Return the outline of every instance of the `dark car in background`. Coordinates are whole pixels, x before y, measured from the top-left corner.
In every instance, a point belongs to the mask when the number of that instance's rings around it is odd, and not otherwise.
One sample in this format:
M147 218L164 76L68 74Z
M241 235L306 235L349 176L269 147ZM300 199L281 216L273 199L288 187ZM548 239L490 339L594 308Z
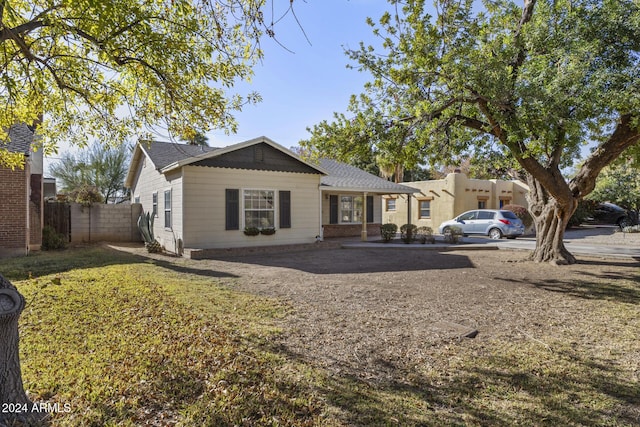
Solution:
M629 211L617 205L608 202L606 203L600 203L594 208L592 217L588 218L586 222L597 224L607 224L616 225L622 228L633 225L637 223L637 218L634 212Z

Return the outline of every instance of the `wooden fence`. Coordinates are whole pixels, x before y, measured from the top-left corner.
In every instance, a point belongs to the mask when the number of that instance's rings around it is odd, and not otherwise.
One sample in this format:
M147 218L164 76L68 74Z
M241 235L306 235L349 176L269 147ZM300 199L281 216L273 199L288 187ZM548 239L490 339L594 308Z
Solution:
M71 241L71 214L70 205L66 203L44 203L44 226L50 226L55 229L56 232L65 236L67 241Z

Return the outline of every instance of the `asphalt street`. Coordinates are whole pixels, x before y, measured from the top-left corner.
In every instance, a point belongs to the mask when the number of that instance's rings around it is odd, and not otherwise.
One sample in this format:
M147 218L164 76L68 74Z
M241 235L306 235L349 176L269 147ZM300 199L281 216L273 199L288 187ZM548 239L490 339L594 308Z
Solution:
M589 226L576 229L570 229L565 232L565 245L568 250L575 255L586 255L602 257L612 257L633 258L640 261L640 233L629 234L618 231L616 227L604 226ZM492 249L509 250L534 250L536 242L535 236L528 236L511 239L492 240L483 236L472 236L464 237L462 242L458 244L450 244L443 241L442 236L436 236L436 244L406 244L396 241L392 243L382 243L378 241L346 241L342 244L342 248L351 248L392 247L413 250L454 250L458 249L471 250L488 250Z

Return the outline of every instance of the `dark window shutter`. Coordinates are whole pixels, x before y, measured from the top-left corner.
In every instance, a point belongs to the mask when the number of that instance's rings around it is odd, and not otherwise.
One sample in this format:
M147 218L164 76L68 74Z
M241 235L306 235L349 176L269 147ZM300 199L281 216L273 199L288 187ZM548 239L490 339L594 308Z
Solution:
M336 195L331 195L330 198L330 224L338 224L338 196Z
M239 189L226 189L225 192L225 218L226 222L225 229L228 230L239 230Z
M279 222L280 228L291 228L291 191L279 191Z
M366 205L367 217L366 219L367 223L373 223L374 219L374 197L372 196L367 196L366 201Z

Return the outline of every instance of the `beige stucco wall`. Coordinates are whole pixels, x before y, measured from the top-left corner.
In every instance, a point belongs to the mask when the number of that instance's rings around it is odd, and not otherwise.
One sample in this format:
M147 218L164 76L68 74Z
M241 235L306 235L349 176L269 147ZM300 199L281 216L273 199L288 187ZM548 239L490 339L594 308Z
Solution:
M411 197L411 223L420 226L429 226L436 232L440 224L468 210L477 209L482 200L485 204L486 209L498 209L502 205L515 204L527 207L526 195L528 190L526 184L518 181L486 180L469 179L464 173L450 173L444 179L402 183L404 185L421 190ZM395 212L387 209L386 196L381 202L383 223L394 223L400 226L408 222L408 204L407 195L397 197ZM419 204L420 200L430 200L431 216L424 218L419 218Z
M183 173L184 193L183 207L184 211L183 238L185 248L195 248L199 249L298 244L315 242L316 237L319 233L320 215L320 198L319 193L320 175L269 171L253 171L249 170L187 166ZM276 235L244 236L242 189L275 190ZM241 215L240 230L225 230L225 189L240 189L240 209ZM291 228L279 229L278 206L278 191L291 191Z

